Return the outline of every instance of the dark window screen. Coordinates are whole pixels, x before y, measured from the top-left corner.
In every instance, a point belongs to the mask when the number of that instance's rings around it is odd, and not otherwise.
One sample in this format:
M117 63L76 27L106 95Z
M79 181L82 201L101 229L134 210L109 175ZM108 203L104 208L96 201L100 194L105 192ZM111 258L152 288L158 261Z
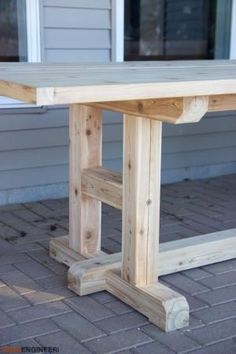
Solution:
M213 59L217 57L227 57L230 38L230 24L231 0L134 0L125 0L125 60L162 60L195 59Z
M26 14L26 8L24 0L0 0L0 61L6 62L10 62L27 61L27 49Z

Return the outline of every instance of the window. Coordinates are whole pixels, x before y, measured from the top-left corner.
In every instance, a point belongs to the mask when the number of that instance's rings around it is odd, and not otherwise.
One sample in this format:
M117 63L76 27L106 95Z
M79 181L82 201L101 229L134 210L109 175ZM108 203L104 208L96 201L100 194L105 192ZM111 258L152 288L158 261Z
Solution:
M232 0L134 0L125 0L125 60L159 60L202 59L229 58L231 24Z
M24 0L19 3L19 1L13 0L0 0L0 34L1 32L0 41L0 62L10 62L27 61L27 39L26 16L26 4Z
M39 0L0 0L0 62L40 62L40 37L39 14L40 10ZM10 108L24 105L21 102L3 97L0 97L0 108Z

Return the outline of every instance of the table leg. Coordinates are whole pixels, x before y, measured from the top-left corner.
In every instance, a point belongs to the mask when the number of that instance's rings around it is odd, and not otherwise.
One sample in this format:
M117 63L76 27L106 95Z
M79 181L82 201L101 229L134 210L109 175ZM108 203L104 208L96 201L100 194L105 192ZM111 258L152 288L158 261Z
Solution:
M124 142L123 183L123 213L122 248L122 262L121 271L111 271L107 278L107 289L112 293L147 316L150 321L167 331L183 327L188 324L189 314L189 308L185 298L168 288L158 283L159 237L160 219L160 187L162 126L162 122L126 115L124 119Z
M161 151L161 139L162 123L158 121L152 121L141 117L125 116L124 121L124 151L123 174L123 209L122 254L123 258L122 271L122 278L132 284L138 286L148 285L156 282L158 277L157 270L159 238L160 191Z
M70 107L69 127L70 147L69 198L69 218L70 222L69 229L69 245L72 249L85 256L97 254L101 246L101 202L82 194L81 185L81 176L82 170L91 167L100 166L102 163L102 115L100 109L91 108L87 106L75 104Z
M99 189L98 177L96 168L101 162L101 132L100 113L83 106L76 105L71 107L70 124L70 207L70 248L61 246L55 258L71 266L68 275L68 287L81 296L103 290L107 290L148 317L150 321L167 331L187 326L189 318L189 307L184 297L158 282L159 236L160 190L161 150L162 127L160 122L139 117L125 116L124 123L124 157L123 180L123 205L122 262L118 254L96 256L100 246L100 203L95 199L102 193L108 194L101 188L100 193L95 193L93 198L94 183L89 190L90 197L84 192L81 177L82 170L86 169L91 184L95 175L97 183L97 189ZM58 244L53 241L51 249L57 252ZM75 254L71 253L73 248Z

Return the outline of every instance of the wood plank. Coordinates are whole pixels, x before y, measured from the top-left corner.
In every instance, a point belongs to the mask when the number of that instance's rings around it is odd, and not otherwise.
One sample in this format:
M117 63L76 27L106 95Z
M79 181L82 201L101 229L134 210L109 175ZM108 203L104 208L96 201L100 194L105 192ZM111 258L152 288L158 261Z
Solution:
M123 259L122 274L122 278L134 285L140 286L156 282L157 278L157 261L159 237L160 188L161 148L162 122L154 121L139 117L134 118L127 115L124 119L124 152L123 175L123 200L122 235L122 255Z
M23 102L35 104L37 101L37 89L29 86L16 83L3 80L0 80L0 96L10 97L11 98L23 101ZM44 92L43 97L45 97L45 93Z
M107 255L103 255L91 258L83 261L79 261L73 264L70 268L68 272L68 287L74 292L81 296L90 294L101 291L106 290L106 274L108 270L113 269L121 268L121 256L120 252L115 254Z
M121 279L119 271L107 272L106 277L106 290L108 291L121 300L134 308L143 314L148 317L149 321L155 324L163 330L167 332L182 328L189 325L189 306L184 296L181 295L167 287L159 283L141 287L137 287Z
M122 209L122 178L121 174L113 172L114 171L107 170L101 167L92 168L88 169L82 171L82 192L86 195L101 201L113 207L118 209Z
M221 231L205 235L197 236L161 244L160 249L160 274L163 275L169 274L206 265L224 261L231 259L236 258L236 229L231 229L229 230Z
M159 263L158 267L159 275L165 275L214 263L236 258L236 229L232 229L230 230L222 231L204 235L168 242L160 244ZM98 284L104 284L107 271L112 271L116 269L121 269L122 253L115 253L117 254L98 256L83 262L78 262L74 264L70 271L71 277L77 279L73 283L73 290L79 294L86 295L99 290Z
M103 102L92 104L92 106L116 112L158 120L168 123L177 124L198 122L207 112L228 111L232 111L236 110L236 94L230 94L228 95L217 95L209 96L209 98L202 96L198 97L172 98L160 99L127 101L107 102Z
M49 253L50 257L57 261L57 262L62 263L70 267L76 262L84 260L85 258L77 252L70 248L69 245L69 236L64 236L62 237L58 237L50 241L49 249Z
M87 168L101 165L102 161L102 118L100 110L81 105L72 105L70 108L70 122L69 126L70 144L70 174L69 178L70 184L69 192L70 196L69 201L70 240L70 247L81 255L88 256L95 254L100 250L101 244L101 203L94 199L83 194L81 187L81 174L82 170Z
M210 96L236 94L236 61L226 61L221 62L209 61L185 61L180 63L172 62L132 63L91 65L93 64L48 64L4 63L0 65L0 93L9 97L14 97L33 103L36 97L38 105L83 103L115 101L141 100L176 97Z
M236 96L235 94L231 94L229 95L222 95L210 96L209 99L209 109L207 109L211 112L230 111L236 110Z
M208 109L208 97L201 96L199 97L171 98L167 99L145 100L128 101L108 102L104 102L91 105L98 108L122 113L130 115L138 116L150 119L158 120L163 122L175 124L192 123L200 121L205 114L207 113Z

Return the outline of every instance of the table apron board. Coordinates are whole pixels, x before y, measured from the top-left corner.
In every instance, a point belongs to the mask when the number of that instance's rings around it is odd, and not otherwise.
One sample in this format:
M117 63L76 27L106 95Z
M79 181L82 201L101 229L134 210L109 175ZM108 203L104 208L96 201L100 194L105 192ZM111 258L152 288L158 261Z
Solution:
M69 236L53 239L50 243L50 256L59 262L68 265L68 287L80 296L106 290L148 317L150 321L166 331L170 331L187 326L189 322L189 306L185 297L157 281L159 276L173 273L230 259L236 258L236 229L228 230L200 236L159 244L160 216L160 208L162 123L167 121L176 124L197 122L209 111L236 109L236 95L219 96L128 101L79 104L70 105L69 130L70 138L69 209L70 229ZM102 168L102 113L104 109L124 113L124 128L123 173L121 174ZM101 206L102 202L122 211L122 253L108 254L101 251Z

